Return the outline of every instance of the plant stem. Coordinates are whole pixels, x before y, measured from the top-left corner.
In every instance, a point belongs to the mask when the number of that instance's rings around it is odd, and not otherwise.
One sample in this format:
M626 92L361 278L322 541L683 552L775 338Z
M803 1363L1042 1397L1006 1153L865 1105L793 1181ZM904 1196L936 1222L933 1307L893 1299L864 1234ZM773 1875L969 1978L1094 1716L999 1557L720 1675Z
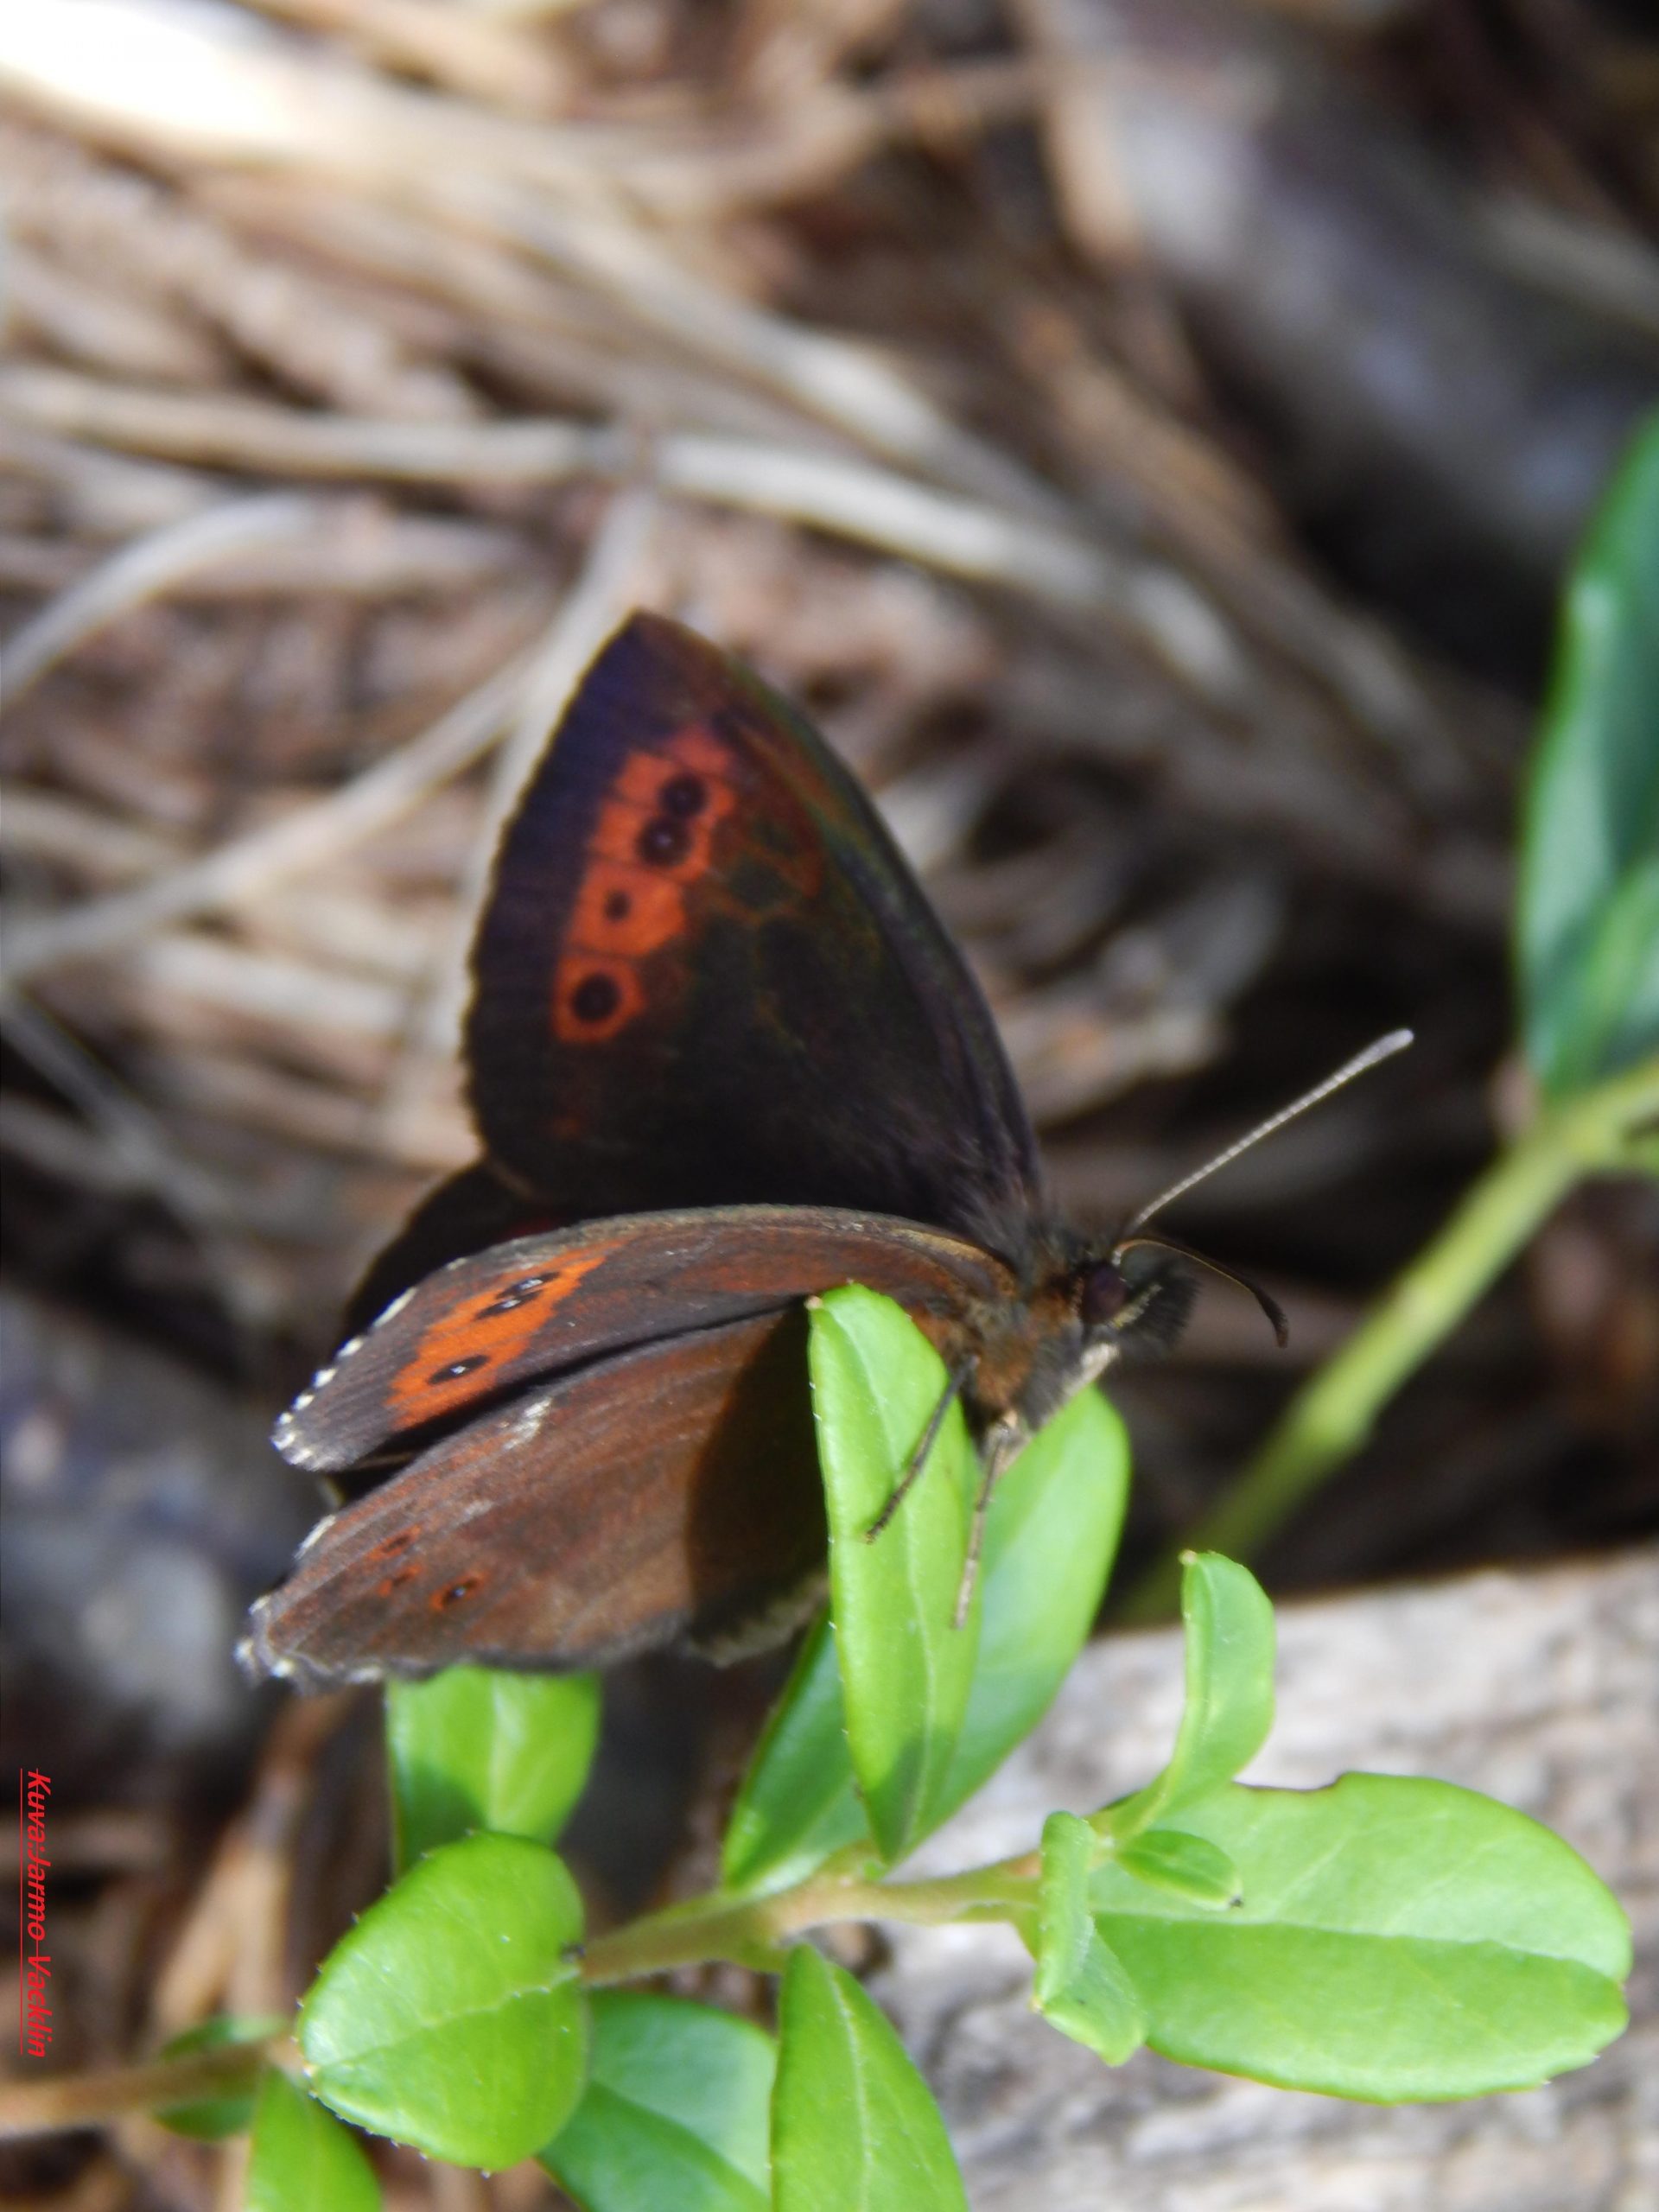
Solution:
M799 1885L770 1896L743 1899L716 1891L635 1921L588 1944L582 1960L582 1979L588 1986L602 1986L715 1960L760 1964L787 1938L810 1927L846 1919L886 1919L926 1924L1010 1916L1033 1902L1039 1861L1033 1853L946 1878L895 1883L869 1879L858 1870L869 1855L868 1845L842 1853ZM156 2112L253 2087L264 2063L298 2063L290 2037L284 2035L141 2065L0 2088L0 2139L102 2124L136 2111Z
M168 2060L30 2082L10 2082L0 2092L0 2139L105 2123L131 2112L162 2111L211 2097L223 2097L252 2088L264 2064L293 2053L286 2034L266 2040L221 2047Z
M1005 1917L1031 1900L1039 1863L1033 1853L950 1877L902 1883L872 1880L855 1873L823 1870L791 1888L760 1898L734 1899L717 1892L645 1917L588 1943L582 1958L582 1978L588 1986L600 1986L718 1959L755 1964L790 1937L811 1927L846 1919L891 1920L930 1925L984 1917Z
M1180 1548L1213 1549L1241 1560L1252 1557L1304 1499L1366 1441L1382 1408L1519 1252L1569 1190L1586 1174L1631 1168L1643 1154L1639 1131L1659 1114L1659 1059L1654 1058L1548 1111L1479 1177L1438 1235L1406 1268L1353 1335L1295 1395L1225 1497L1187 1534ZM1171 1553L1132 1589L1116 1615L1122 1623L1147 1622L1173 1613L1179 1590L1179 1553Z

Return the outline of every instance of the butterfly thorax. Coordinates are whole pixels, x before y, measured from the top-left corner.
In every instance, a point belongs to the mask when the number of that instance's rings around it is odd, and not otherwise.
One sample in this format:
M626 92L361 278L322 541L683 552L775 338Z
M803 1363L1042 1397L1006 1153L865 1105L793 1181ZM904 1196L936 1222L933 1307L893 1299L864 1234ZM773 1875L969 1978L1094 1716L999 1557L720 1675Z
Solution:
M1180 1334L1194 1294L1191 1274L1177 1258L1164 1253L1120 1255L1112 1241L1084 1237L1065 1227L1042 1226L1031 1231L1019 1288L1009 1294L978 1300L949 1319L917 1316L950 1366L964 1370L963 1398L971 1418L982 1430L1011 1415L1027 1434L1033 1432L1132 1347L1168 1348Z

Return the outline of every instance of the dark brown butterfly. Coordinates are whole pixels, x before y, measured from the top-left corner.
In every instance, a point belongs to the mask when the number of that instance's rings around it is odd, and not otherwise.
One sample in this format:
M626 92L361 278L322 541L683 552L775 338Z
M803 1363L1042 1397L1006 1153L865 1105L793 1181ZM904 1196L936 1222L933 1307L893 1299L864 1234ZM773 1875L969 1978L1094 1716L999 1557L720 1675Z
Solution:
M353 1304L353 1335L277 1424L277 1446L346 1501L311 1534L288 1581L256 1607L245 1655L251 1667L306 1684L427 1674L459 1661L544 1668L589 1666L678 1639L724 1656L786 1634L820 1580L826 1534L803 1356L805 1297L856 1281L897 1299L944 1355L950 1386L887 1511L920 1467L950 1398L960 1395L983 1442L984 1491L1023 1438L1114 1359L1132 1332L1173 1338L1192 1295L1180 1249L1138 1234L1153 1207L1109 1243L1077 1237L1045 1212L1033 1135L984 1001L866 796L813 730L743 667L675 623L636 614L590 667L505 837L478 941L466 1048L484 1158L435 1192L373 1268Z

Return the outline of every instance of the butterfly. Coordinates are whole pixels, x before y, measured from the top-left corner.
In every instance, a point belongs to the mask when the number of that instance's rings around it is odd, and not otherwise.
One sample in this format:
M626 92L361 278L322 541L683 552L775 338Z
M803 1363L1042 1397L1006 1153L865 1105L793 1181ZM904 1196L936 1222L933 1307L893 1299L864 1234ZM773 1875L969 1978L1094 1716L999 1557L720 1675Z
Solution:
M353 1332L276 1427L278 1450L328 1482L340 1504L308 1536L287 1580L254 1607L243 1656L251 1669L308 1686L429 1674L457 1662L550 1669L592 1667L673 1642L728 1657L787 1635L821 1590L827 1534L805 1373L805 1300L851 1281L897 1300L941 1353L950 1381L882 1518L899 1510L950 1402L960 1397L982 1445L981 1503L1019 1445L1137 1337L1170 1341L1186 1318L1197 1255L1141 1232L1155 1205L1109 1241L1077 1235L1046 1208L1032 1129L984 998L866 794L812 727L747 670L685 626L636 613L588 669L503 838L477 938L464 1049L482 1157L436 1190L371 1270L347 1316Z

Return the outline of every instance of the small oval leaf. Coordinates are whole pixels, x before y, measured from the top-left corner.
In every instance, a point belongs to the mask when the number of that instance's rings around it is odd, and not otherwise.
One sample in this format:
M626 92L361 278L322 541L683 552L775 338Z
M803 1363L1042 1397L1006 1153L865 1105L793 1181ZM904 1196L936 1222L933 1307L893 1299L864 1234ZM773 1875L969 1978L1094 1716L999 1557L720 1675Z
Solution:
M1630 1968L1630 1932L1615 1899L1565 1842L1511 1808L1446 1783L1355 1774L1321 1791L1288 1792L1224 1785L1183 1807L1183 1827L1211 1842L1237 1867L1242 1901L1224 1913L1146 1885L1109 1860L1090 1877L1096 1924L1128 1972L1147 2011L1147 2043L1168 2057L1283 2086L1382 2102L1448 2099L1532 2086L1588 2061L1624 2024L1617 1983Z
M1175 1745L1165 1770L1146 1789L1109 1809L1100 1824L1122 1840L1152 1825L1167 1811L1231 1778L1257 1753L1270 1732L1273 1719L1275 1631L1271 1604L1249 1569L1217 1554L1185 1554L1183 1562L1181 1606L1185 1631L1185 1700Z
M260 2082L252 2081L245 2089L234 2089L155 2112L155 2120L175 2133L194 2139L214 2140L247 2130L251 2122ZM201 2022L168 2040L156 2055L162 2059L172 2059L239 2044L257 2044L283 2032L290 2024L283 2016L221 2016ZM257 2072L257 2061L250 2057L250 2068Z
M1052 1701L1096 1619L1121 1530L1128 1473L1128 1446L1122 1421L1097 1391L1081 1392L1027 1447L999 1481L990 1502L985 1537L979 1642L968 1699L950 1766L929 1821L935 1826L967 1801L1031 1729ZM826 1618L811 1631L767 1725L734 1807L722 1859L723 1878L732 1887L774 1888L803 1878L833 1852L869 1834L854 1783L833 1632Z
M1084 1389L1042 1428L1000 1478L993 1493L985 1535L982 1609L973 1680L937 1817L941 1819L964 1803L1035 1726L1056 1695L1093 1627L1116 1551L1127 1497L1130 1455L1127 1433L1115 1408L1095 1389Z
M1090 1914L1089 1875L1099 1843L1090 1826L1074 1815L1059 1812L1049 1816L1043 1831L1033 2005L1060 2032L1093 2050L1109 2063L1122 2063L1146 2038L1146 2018L1139 1996L1120 1962L1102 1937Z
M537 1675L460 1665L423 1682L390 1682L385 1690L385 1721L398 1866L404 1868L425 1852L478 1828L509 1834L550 1845L556 1839L583 1789L597 1738L600 1709L599 1681L593 1675Z
M1135 1878L1205 1907L1223 1908L1236 1903L1242 1891L1240 1872L1225 1853L1205 1838L1169 1827L1147 1829L1126 1841L1116 1853L1117 1864Z
M854 1782L832 1623L824 1613L810 1630L766 1726L734 1803L722 1847L721 1879L730 1888L774 1889L803 1879L836 1850L868 1836L868 1826Z
M760 2028L726 2012L673 1997L620 1991L599 1993L591 2000L593 2037L588 2084L568 2125L541 2154L541 2163L587 2212L770 2212L769 2122L777 2047Z
M264 2074L254 2111L251 2157L245 2200L246 2212L378 2212L382 2196L372 2165L358 2141L327 2111L273 2066Z
M367 1910L326 1960L300 2013L299 2035L315 2093L344 2116L452 2163L496 2169L534 2154L561 2127L581 2093L586 2063L586 2012L573 1951L582 1930L580 1899L563 1862L541 1846L517 1838L480 1833L429 1853Z
M936 1821L969 1690L978 1632L978 1600L960 1630L952 1624L978 1468L960 1406L953 1405L939 1427L927 1465L889 1523L873 1540L868 1534L901 1479L945 1389L947 1377L941 1360L893 1301L854 1285L830 1293L811 1311L810 1372L830 1527L831 1597L852 1759L874 1838L887 1859L900 1858Z
M779 2000L779 2055L771 2123L774 2212L966 2212L966 2198L943 2121L925 2083L890 2024L855 1980L804 1943L791 1953Z

